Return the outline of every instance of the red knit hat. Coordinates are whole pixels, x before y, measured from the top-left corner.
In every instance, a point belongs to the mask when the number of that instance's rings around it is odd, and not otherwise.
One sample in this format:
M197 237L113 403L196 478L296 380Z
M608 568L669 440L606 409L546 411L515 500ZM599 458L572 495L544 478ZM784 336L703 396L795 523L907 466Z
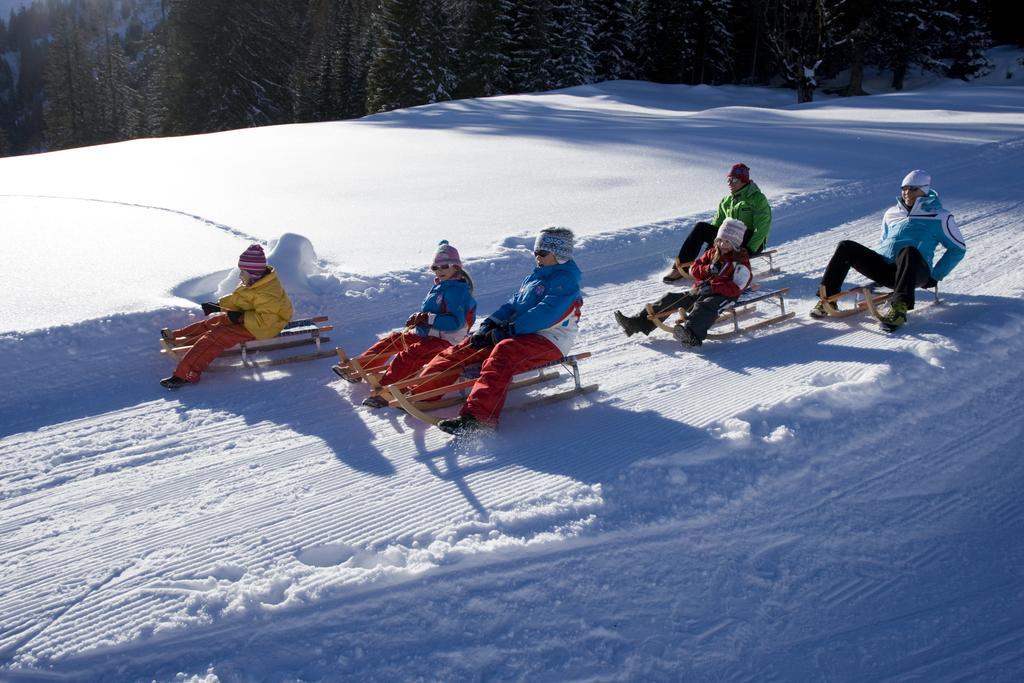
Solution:
M732 166L727 176L727 178L731 177L736 178L745 183L750 182L750 169L744 163L737 163Z
M267 268L267 261L262 247L258 244L252 244L243 252L239 258L238 265L239 269L258 277L263 275Z

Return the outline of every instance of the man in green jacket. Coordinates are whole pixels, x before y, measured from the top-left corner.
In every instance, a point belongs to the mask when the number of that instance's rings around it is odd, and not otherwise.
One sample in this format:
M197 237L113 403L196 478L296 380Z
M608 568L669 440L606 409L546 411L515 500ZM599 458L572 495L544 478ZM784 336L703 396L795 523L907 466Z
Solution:
M701 221L696 224L680 248L678 255L678 264L686 264L696 259L703 247L712 245L716 236L718 229L727 217L741 220L748 227L742 245L750 256L758 254L765 248L771 225L771 209L767 200L756 184L750 180L750 170L745 164L737 163L730 170L726 178L731 192L720 201L715 217L711 223ZM674 264L672 269L662 280L669 285L685 276Z

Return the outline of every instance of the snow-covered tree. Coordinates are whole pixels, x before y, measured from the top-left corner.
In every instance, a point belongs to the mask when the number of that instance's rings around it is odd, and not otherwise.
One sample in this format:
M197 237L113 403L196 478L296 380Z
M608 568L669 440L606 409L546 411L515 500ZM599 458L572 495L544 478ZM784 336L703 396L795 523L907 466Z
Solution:
M456 33L451 14L443 0L382 0L377 17L377 44L369 70L367 88L367 108L369 112L378 112L452 99L455 92L455 47L452 41Z
M97 111L95 82L90 68L84 31L80 30L78 19L74 12L68 11L62 13L54 28L53 39L48 50L44 84L46 96L44 107L44 117L48 149L57 149L94 144L101 140L97 130Z
M772 0L766 5L767 35L770 47L782 76L797 92L797 98L800 103L813 101L813 91L818 87L818 70L845 40L841 32L841 19L844 0Z
M168 110L167 133L186 133L228 129L288 121L291 117L293 94L289 86L297 51L298 33L305 0L278 0L270 4L252 0L172 0L168 14Z
M554 0L549 6L547 34L548 48L547 69L549 81L547 88L559 88L591 83L595 81L596 67L596 59L592 49L594 37L594 28L588 8L583 0Z
M593 22L593 33L592 50L595 61L595 80L610 80L637 77L637 65L638 4L637 0L591 0L591 14Z
M530 92L546 89L551 81L547 63L548 53L547 37L549 4L546 0L510 0L510 55L509 75L511 92Z
M687 82L695 84L723 82L731 71L732 59L733 35L728 26L732 11L732 0L691 0L686 6L687 14L687 31L692 51Z
M641 8L639 41L641 56L641 74L643 78L662 83L681 83L687 80L694 53L693 38L688 29L688 0L645 0Z
M461 42L458 58L458 97L493 96L511 91L512 15L511 0L465 0L460 6Z
M372 0L311 0L302 33L304 49L292 76L295 89L294 114L297 121L317 121L362 116L366 110L366 83L370 54Z

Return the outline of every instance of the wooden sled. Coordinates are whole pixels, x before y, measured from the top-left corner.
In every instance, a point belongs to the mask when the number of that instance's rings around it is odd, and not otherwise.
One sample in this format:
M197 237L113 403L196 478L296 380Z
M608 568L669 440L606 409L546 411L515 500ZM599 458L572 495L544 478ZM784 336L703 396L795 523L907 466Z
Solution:
M329 341L329 337L323 334L332 330L334 326L327 324L328 316L317 316L290 321L279 334L271 339L243 342L226 350L221 356L241 355L241 364L222 365L212 364L206 371L224 370L242 367L255 368L273 366L305 361L331 356L334 352L321 349L321 342ZM179 362L199 337L178 337L173 344L160 337L161 353ZM315 351L279 358L251 359L251 355L292 348L311 344L315 346Z
M342 347L336 347L335 351L338 357L337 367L341 368L341 373L354 383L369 381L371 375L378 380L383 375L386 368L388 359L407 348L404 336L398 336L393 342L378 353L357 363L349 357ZM415 328L409 327L399 331L403 334Z
M789 287L761 293L756 285L747 290L737 301L726 304L719 316L712 325L711 330L722 324L731 323L732 328L726 331L708 331L707 339L725 339L739 334L756 330L784 321L795 316L795 312L786 312L784 296L789 292ZM686 321L686 311L681 308L674 308L661 311L655 311L652 304L647 304L648 318L659 328L671 334L674 326L664 322L674 314L680 315L675 325ZM740 326L740 321L747 318L757 311L757 302L767 301L779 307L779 314L769 318L760 320L745 326Z
M831 296L825 296L824 285L820 286L818 294L822 307L830 318L843 318L858 314L866 311L881 322L881 313L877 306L891 298L893 293L889 291L879 292L875 284L854 287ZM853 306L845 309L839 309L835 302L852 297L854 301ZM928 290L933 292L935 304L941 304L937 286Z
M390 406L400 408L411 416L434 426L443 418L430 415L429 411L463 404L477 378L459 379L449 385L417 393L414 388L408 392L403 391L397 384L383 388L381 395L390 397ZM557 370L552 371L548 369L560 365L569 370L574 380L574 387L558 393L539 397L531 400L531 405L554 402L592 392L598 388L598 384L582 385L577 361L591 357L590 351L564 357L520 374L509 386L509 391L556 379L562 374ZM416 383L420 384L438 375L416 378ZM439 399L436 398L456 391L457 396ZM464 369L464 365L457 368Z
M342 347L336 347L335 352L338 358L338 364L346 378L355 383L367 381L370 376L378 379L384 373L380 373L365 369L362 364L348 356ZM375 361L378 357L376 356L369 360Z
M777 252L776 248L775 249L765 250L757 254L748 256L750 260L763 258L768 260L768 270L754 274L757 275L774 274L776 271L774 267L773 257ZM677 256L674 262L674 268L677 273L681 275L684 280L693 281L692 277L687 269L694 263L693 261L681 262Z

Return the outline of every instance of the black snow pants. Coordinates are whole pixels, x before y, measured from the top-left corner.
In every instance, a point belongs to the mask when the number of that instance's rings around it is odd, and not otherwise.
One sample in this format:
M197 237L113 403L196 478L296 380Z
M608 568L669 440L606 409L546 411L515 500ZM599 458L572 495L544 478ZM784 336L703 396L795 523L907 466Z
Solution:
M894 263L890 262L878 253L854 241L846 240L839 243L824 273L821 283L825 288L826 295L830 296L839 292L848 273L851 268L868 278L881 285L892 288L894 292L893 300L903 302L910 311L914 308L916 287L934 286L929 266L920 253L915 247L906 247L899 252Z

